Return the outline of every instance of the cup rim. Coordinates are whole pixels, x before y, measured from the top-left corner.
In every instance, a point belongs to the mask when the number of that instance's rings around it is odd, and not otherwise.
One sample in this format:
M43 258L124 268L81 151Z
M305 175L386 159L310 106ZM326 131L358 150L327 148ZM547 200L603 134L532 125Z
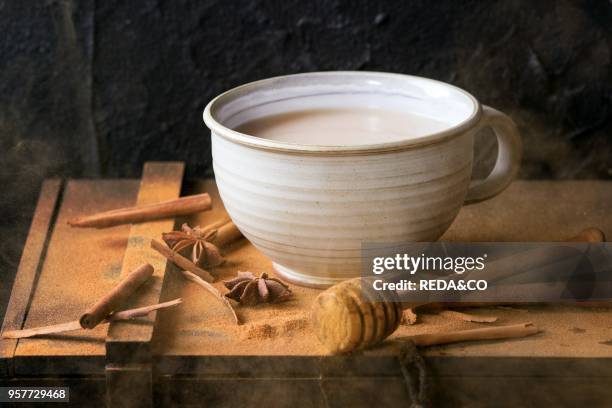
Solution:
M461 88L441 81L413 75L372 71L319 71L312 72L277 76L251 82L231 89L222 93L211 100L204 109L203 119L208 128L215 134L227 140L258 149L288 153L330 155L363 154L378 152L405 150L446 141L463 133L478 123L482 114L482 107L475 97ZM383 77L404 77L437 84L451 89L460 92L470 100L473 108L471 114L460 122L441 131L403 140L390 142L350 145L331 145L303 144L267 139L238 132L225 126L215 119L213 112L227 97L239 92L245 92L278 80L294 77L315 76L364 76L373 74Z

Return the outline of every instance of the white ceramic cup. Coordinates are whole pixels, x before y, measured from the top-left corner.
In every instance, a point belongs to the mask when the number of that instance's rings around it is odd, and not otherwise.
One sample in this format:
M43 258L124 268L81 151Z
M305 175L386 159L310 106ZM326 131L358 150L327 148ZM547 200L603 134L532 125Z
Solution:
M277 272L288 280L301 285L324 287L348 278L359 276L361 271L361 246L363 242L405 242L437 240L449 227L463 204L483 200L496 195L507 187L518 171L521 154L521 140L514 122L501 112L480 104L472 95L452 85L424 78L398 74L367 72L319 72L276 77L247 84L223 93L208 104L204 112L204 121L212 132L213 165L218 188L225 207L233 221L251 243L271 259ZM443 131L388 143L327 146L290 143L247 135L231 130L248 121L275 114L318 108L374 107L412 113L449 123ZM497 137L498 155L494 169L485 180L471 181L474 134L485 127L491 127Z

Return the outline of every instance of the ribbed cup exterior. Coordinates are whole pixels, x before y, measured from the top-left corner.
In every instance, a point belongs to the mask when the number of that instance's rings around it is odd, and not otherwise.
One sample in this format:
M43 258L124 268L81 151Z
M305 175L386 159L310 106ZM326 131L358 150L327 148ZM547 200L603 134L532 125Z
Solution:
M237 143L212 133L213 162L216 180L224 205L233 221L251 243L271 259L279 273L295 283L313 286L328 286L349 278L360 276L362 265L361 245L365 242L395 242L434 241L444 233L456 216L464 201L470 181L473 155L473 134L469 131L434 143L395 151L366 153L357 155L318 155L266 150Z

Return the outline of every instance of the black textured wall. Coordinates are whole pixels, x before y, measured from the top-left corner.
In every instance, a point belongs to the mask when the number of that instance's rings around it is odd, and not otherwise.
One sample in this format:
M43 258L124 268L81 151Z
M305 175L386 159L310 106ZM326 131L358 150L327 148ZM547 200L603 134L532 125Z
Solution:
M606 0L401 1L295 0L274 1L166 0L119 1L115 0L0 0L0 162L0 182L4 186L0 199L0 269L13 271L42 177L53 176L138 176L143 160L187 160L190 175L210 175L210 155L207 132L200 117L204 106L214 95L233 86L269 76L308 71L341 69L386 71L415 74L443 80L467 89L482 101L510 114L519 124L526 144L522 178L612 178L612 32L612 4Z

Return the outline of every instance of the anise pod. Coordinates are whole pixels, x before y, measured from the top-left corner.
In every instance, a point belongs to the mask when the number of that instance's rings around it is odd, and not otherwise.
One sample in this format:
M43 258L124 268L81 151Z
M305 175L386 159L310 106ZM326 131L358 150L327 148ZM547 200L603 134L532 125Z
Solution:
M202 229L198 226L191 228L186 222L182 227L180 231L174 231L162 234L162 238L167 245L174 251L189 258L196 265L202 267L213 267L221 265L224 261L217 246L208 241L214 239L217 233L217 229Z
M223 282L226 288L230 290L225 296L236 301L244 305L253 305L267 302L272 303L284 301L291 297L292 292L286 284L275 278L269 277L267 273L262 273L258 278L250 272L238 272L237 277Z

